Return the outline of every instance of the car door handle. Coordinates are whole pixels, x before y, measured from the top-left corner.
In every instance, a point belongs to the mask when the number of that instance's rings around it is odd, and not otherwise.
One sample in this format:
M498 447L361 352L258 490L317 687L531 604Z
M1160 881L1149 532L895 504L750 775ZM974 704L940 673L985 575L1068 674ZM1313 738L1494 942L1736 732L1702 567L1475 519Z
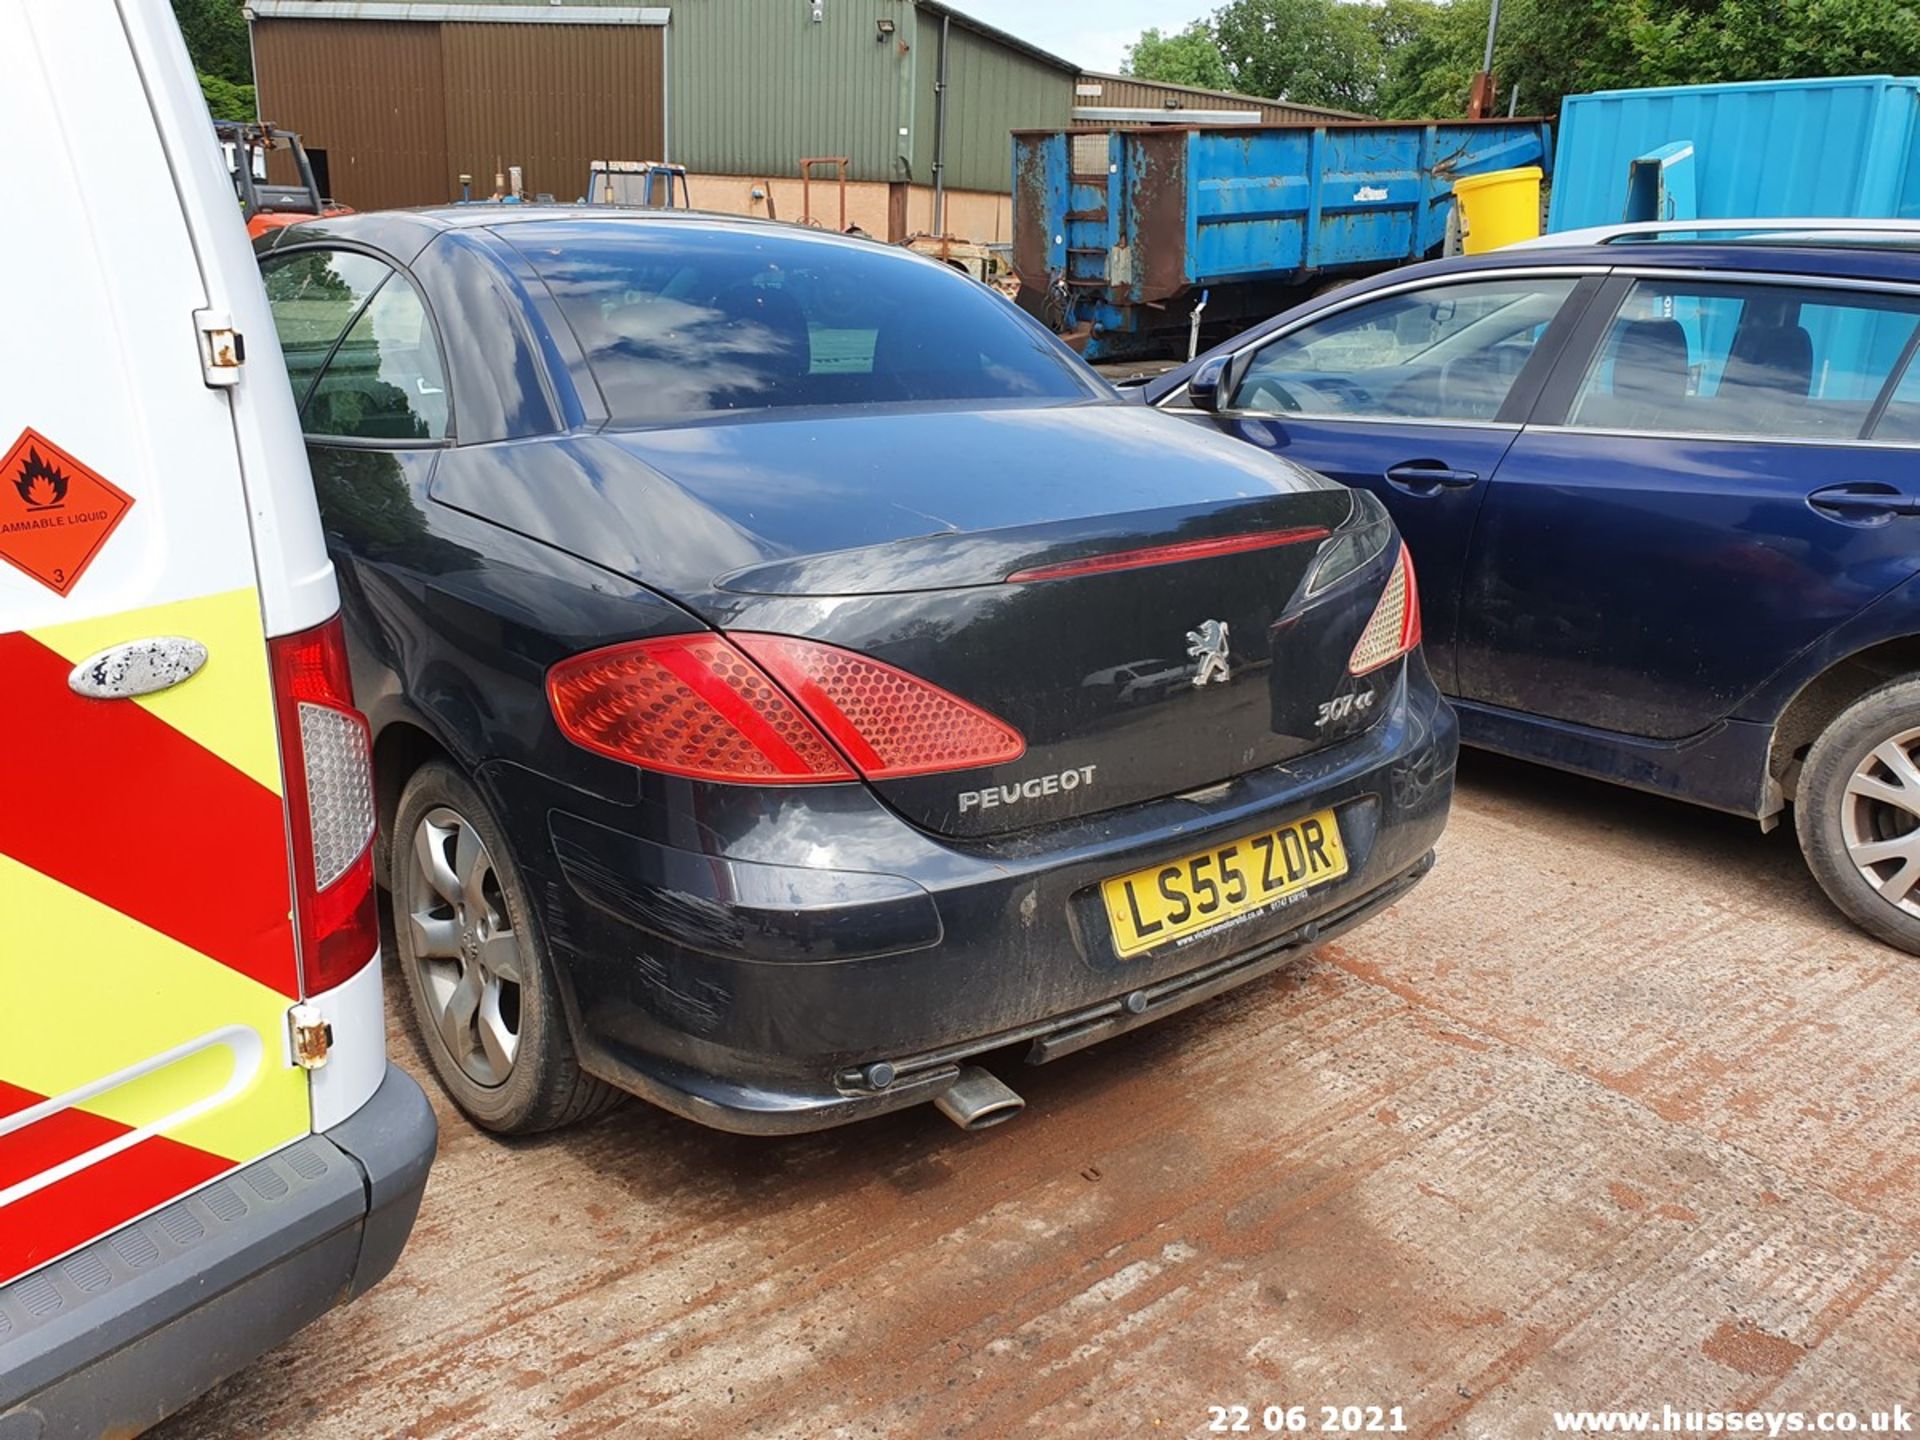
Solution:
M130 699L163 691L192 678L208 661L206 645L186 637L164 636L126 642L101 651L82 660L70 672L68 683L73 692L91 699Z
M1480 478L1477 472L1449 468L1437 462L1427 461L1413 461L1394 466L1385 472L1385 479L1396 487L1413 494L1433 495L1443 488L1463 488L1477 484Z
M1833 518L1854 523L1875 523L1896 515L1912 515L1920 512L1920 500L1881 481L1832 485L1813 492L1807 497L1810 506L1818 512Z

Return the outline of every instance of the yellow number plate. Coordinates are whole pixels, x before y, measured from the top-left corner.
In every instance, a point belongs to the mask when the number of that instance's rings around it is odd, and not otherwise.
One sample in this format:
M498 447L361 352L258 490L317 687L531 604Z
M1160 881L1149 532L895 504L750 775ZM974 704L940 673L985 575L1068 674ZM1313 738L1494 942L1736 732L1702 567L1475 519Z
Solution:
M1347 874L1348 862L1335 816L1330 809L1275 830L1240 839L1165 865L1148 868L1103 882L1102 891L1117 954L1127 959L1169 942L1259 910L1277 900Z

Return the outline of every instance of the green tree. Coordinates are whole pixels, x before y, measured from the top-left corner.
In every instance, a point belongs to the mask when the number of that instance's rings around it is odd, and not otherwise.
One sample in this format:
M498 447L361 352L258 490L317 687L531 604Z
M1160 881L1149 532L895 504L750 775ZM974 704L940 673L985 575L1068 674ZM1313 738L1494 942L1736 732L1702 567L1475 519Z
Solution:
M1337 0L1231 0L1212 16L1209 25L1235 90L1252 95L1289 100L1301 104L1367 112L1374 104L1385 68L1385 56L1376 22L1380 7Z
M1389 56L1406 46L1418 44L1432 33L1449 7L1445 0L1382 0L1381 4L1368 17L1377 39Z
M1494 66L1505 99L1517 82L1521 114L1556 114L1564 95L1599 89L1873 73L1920 74L1920 5L1913 0L1504 0ZM1398 118L1460 116L1482 57L1491 0L1229 0L1198 26L1213 37L1234 90Z
M1493 65L1505 95L1517 82L1521 114L1556 114L1564 95L1601 89L1882 73L1911 74L1920 68L1920 9L1909 0L1583 0L1505 0ZM1481 64L1490 0L1454 0L1431 6L1427 24L1389 54L1378 113L1395 118L1461 114L1470 80Z
M1220 90L1228 89L1229 77L1225 63L1210 31L1203 22L1196 21L1179 33L1168 35L1155 28L1148 28L1127 51L1121 68L1124 73L1148 80Z
M1667 0L1504 0L1494 66L1505 101L1518 83L1520 114L1556 113L1562 95L1581 90L1647 83L1633 78L1638 66L1631 37L1633 28L1652 6L1686 2ZM1388 0L1383 69L1375 112L1386 118L1453 117L1463 115L1472 80L1482 64L1491 0Z
M1385 118L1447 117L1463 113L1473 74L1479 67L1486 20L1486 5L1469 3L1427 3L1415 23L1410 20L1384 49L1383 73L1373 112Z
M210 113L215 120L252 122L257 118L255 88L251 85L240 85L203 71L199 75L200 85Z
M1712 8L1680 0L1663 0L1638 7L1644 12L1626 27L1638 84L1688 83L1696 74L1700 80L1728 81L1870 73L1913 74L1920 65L1920 9L1909 0L1724 0Z
M240 0L173 0L173 10L197 71L237 85L251 85L253 80L249 33Z

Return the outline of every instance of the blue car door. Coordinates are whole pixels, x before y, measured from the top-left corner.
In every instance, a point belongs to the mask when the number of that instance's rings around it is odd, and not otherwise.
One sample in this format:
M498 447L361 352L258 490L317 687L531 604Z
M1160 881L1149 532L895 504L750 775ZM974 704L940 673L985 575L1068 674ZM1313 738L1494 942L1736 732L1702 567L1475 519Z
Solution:
M1230 367L1217 413L1182 409L1183 392L1174 392L1168 411L1220 426L1236 437L1380 497L1404 535L1414 562L1421 596L1427 659L1442 690L1454 689L1454 657L1464 565L1485 486L1516 436L1552 353L1601 279L1560 270L1455 276L1329 300L1323 308L1243 348Z
M1677 740L1710 728L1800 651L1911 574L1920 563L1920 449L1897 440L1907 407L1889 406L1920 326L1920 296L1765 277L1724 280L1647 272L1610 279L1546 384L1531 422L1500 463L1482 506L1462 598L1457 691L1463 700L1640 737Z

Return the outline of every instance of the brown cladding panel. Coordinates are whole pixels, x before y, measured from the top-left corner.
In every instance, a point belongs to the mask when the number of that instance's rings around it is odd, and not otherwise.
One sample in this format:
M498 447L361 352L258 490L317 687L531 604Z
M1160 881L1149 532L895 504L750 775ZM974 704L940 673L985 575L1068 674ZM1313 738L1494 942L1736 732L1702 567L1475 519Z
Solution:
M447 163L451 172L473 174L476 195L490 194L495 168L522 165L527 194L549 193L568 202L584 193L589 165L595 159L644 160L661 158L663 140L663 31L659 26L448 22L438 27L444 40Z
M1076 94L1074 105L1084 107L1118 107L1168 111L1168 120L1177 120L1179 110L1257 110L1264 125L1319 125L1367 118L1353 113L1203 89L1162 84L1130 77L1085 73L1076 88L1099 86L1100 95ZM1113 121L1083 122L1099 128L1107 128Z
M446 109L439 25L433 23L278 19L259 18L254 23L256 78L262 118L300 133L308 148L324 149L334 198L358 210L443 202L455 194L447 164Z

